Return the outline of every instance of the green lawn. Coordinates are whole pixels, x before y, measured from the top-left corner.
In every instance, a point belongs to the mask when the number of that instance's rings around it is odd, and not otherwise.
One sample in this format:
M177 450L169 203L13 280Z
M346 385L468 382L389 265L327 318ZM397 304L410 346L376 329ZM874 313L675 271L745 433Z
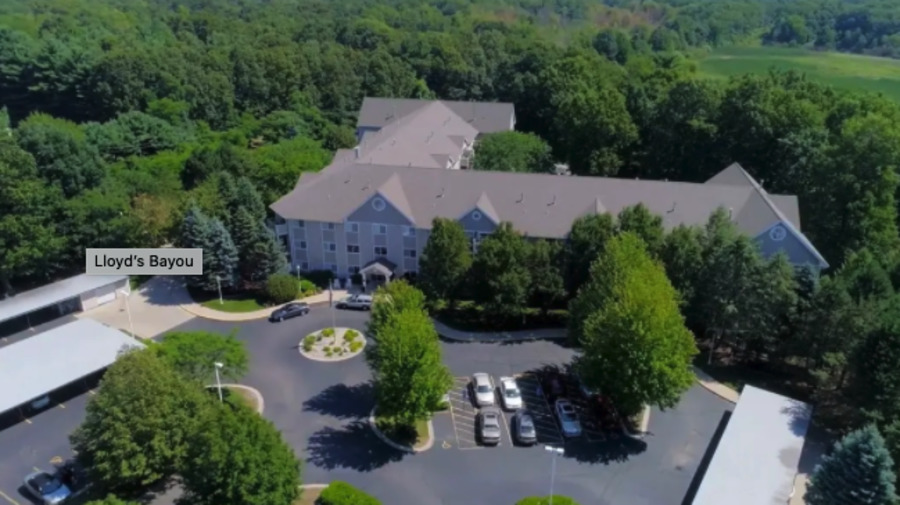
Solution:
M254 295L247 295L247 297L226 297L221 301L217 298L202 302L201 305L208 308L225 312L237 313L244 312L250 312L266 308L266 306L261 304Z
M766 73L772 68L780 70L795 70L805 73L812 80L845 89L879 92L895 100L900 101L900 60L832 52L820 52L797 48L771 47L726 47L698 55L700 74L707 77L726 79L731 76L749 73Z
M415 426L411 426L397 423L391 418L376 416L376 425L381 432L391 440L399 444L409 446L418 447L427 440L428 435L427 420L417 420Z

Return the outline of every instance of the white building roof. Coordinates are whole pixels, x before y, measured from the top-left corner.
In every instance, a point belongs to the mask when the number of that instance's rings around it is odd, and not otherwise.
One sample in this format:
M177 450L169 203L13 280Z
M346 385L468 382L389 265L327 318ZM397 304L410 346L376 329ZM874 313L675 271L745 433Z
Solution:
M107 276L83 274L66 279L31 290L0 300L0 322L17 317L80 295L84 293L128 278L126 275L111 275Z
M5 386L0 388L0 412L5 412L42 396L52 391L105 368L113 363L121 351L127 348L144 348L144 344L117 330L90 319L79 320L27 338L19 342L0 348L0 383Z
M787 505L793 492L793 486L811 415L811 405L751 386L745 386L706 472L693 501L693 505Z

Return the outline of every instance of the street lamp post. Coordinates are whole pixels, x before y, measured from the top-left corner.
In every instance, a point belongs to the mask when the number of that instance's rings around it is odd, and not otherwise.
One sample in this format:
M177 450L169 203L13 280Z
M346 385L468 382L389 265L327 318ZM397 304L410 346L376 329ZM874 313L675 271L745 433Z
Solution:
M215 362L214 364L218 393L220 398L220 402L224 402L223 397L222 388L220 380L219 370L224 366L222 362Z
M130 311L130 307L129 300L130 294L124 290L118 291L125 297L125 301L127 316L128 318L130 331L133 337L137 337L137 336L134 330L132 316Z
M220 305L223 304L223 300L221 286L221 279L219 275L216 275L217 285L218 292L220 301Z
M553 499L555 479L556 461L557 456L564 454L564 449L550 446L544 446L545 450L552 453L552 466L551 475L550 490L549 505L553 505Z
M295 267L295 270L298 281L300 280L300 266L298 263Z

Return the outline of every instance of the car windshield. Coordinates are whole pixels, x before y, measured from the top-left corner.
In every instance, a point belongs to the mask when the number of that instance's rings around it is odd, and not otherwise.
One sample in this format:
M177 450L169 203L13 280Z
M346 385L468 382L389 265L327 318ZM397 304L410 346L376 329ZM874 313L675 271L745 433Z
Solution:
M479 393L487 393L491 392L491 387L485 384L479 384L475 390Z
M506 396L510 398L518 398L520 395L518 389L511 387L508 386L505 391Z
M46 474L41 474L32 479L32 483L37 490L43 495L55 492L57 490L61 487L61 482Z
M565 405L560 408L560 414L563 419L568 421L573 419L574 411L571 406Z
M520 424L523 431L529 432L533 430L534 428L533 420L529 417L524 415L521 419Z

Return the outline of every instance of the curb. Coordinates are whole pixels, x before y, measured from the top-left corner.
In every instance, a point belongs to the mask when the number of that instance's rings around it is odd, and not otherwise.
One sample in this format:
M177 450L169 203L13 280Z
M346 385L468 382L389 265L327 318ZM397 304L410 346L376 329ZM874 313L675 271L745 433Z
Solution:
M645 405L642 416L641 423L638 433L632 433L628 428L624 420L620 420L621 429L624 435L635 440L643 440L648 433L649 422L651 413L651 408L649 405Z
M341 327L336 327L335 330L350 330L357 331L362 339L363 345L357 352L344 356L340 356L336 358L321 358L308 355L303 349L303 342L306 337L305 335L298 343L298 350L301 356L312 361L327 363L342 362L356 357L364 352L368 344L365 333L351 328ZM319 333L323 330L319 330L310 334L311 336Z
M224 388L240 389L248 391L255 396L257 402L258 408L256 409L258 414L262 416L264 409L264 399L261 393L256 389L242 384L224 383L220 385ZM219 386L217 385L206 386L212 388L216 388Z
M458 331L433 318L432 320L440 337L450 340L465 342L482 342L486 343L501 342L526 342L542 340L553 340L566 339L568 336L565 329L561 329L561 334L557 335L539 336L515 336L518 331L510 332L466 332ZM451 332L456 332L458 335L450 335ZM548 329L538 329L537 331L543 331ZM437 329L439 325L442 329Z
M307 484L303 485L298 486L301 490L306 489L322 489L327 488L329 484Z
M717 381L707 373L696 366L692 366L693 370L699 384L707 390L723 399L732 403L737 403L740 396L739 392Z
M243 313L238 312L234 313L219 311L205 307L195 302L190 304L180 304L178 307L194 316L210 320L226 322L244 322L268 319L272 312L286 304L275 305L259 311ZM317 302L305 302L311 307L329 306L331 302L325 301ZM217 317L219 314L210 314L208 311L215 313L222 313L230 317ZM288 303L303 302L305 299L298 299ZM196 310L196 306L200 307L204 310Z
M368 418L369 426L379 439L388 445L398 450L412 454L423 452L431 449L434 443L434 436L433 423L430 419L427 424L428 428L428 439L422 447L418 449L408 446L402 445L392 441L377 428L375 417L376 408L373 407Z

